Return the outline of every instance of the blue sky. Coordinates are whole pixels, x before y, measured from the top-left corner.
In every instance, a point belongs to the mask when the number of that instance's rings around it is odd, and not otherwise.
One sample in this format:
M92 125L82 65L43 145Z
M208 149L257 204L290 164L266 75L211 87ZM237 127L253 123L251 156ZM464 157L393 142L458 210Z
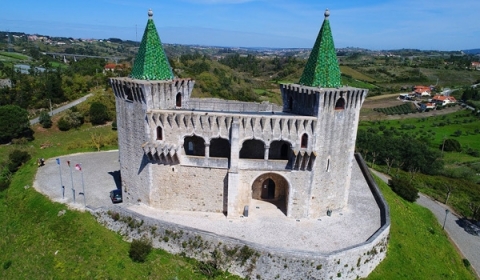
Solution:
M312 47L324 18L324 12L327 7L331 11L330 22L336 47L357 47L377 50L388 49L414 48L428 50L456 50L480 48L480 0L474 0L361 0L289 0L173 0L169 1L141 0L70 0L66 1L54 0L19 0L5 1L0 6L0 30L79 38L117 38L135 40L140 40L148 18L147 14L149 7L153 10L155 23L163 43L194 44L237 47L303 47L308 48Z

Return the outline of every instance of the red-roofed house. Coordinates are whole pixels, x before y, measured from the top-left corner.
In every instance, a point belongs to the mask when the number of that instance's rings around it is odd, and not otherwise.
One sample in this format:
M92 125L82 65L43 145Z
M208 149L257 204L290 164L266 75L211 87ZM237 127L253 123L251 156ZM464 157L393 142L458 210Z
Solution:
M121 67L121 66L114 63L109 63L104 66L104 71L109 71L116 72L114 71L118 68L116 67Z
M431 88L428 86L415 86L413 92L418 96L430 96L431 92Z
M480 62L471 62L471 68L478 70L480 70Z
M455 98L456 97L451 96L437 95L432 98L432 102L434 102L438 105L440 105L444 106L448 104L456 103L457 102Z

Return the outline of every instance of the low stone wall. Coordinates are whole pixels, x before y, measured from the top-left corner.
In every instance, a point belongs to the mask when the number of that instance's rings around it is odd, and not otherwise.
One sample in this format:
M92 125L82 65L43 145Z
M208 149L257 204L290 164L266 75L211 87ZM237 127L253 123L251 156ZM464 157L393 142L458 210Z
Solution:
M381 228L366 241L357 245L327 254L323 254L312 251L290 250L279 248L274 248L255 243L219 235L193 228L154 219L129 210L119 206L114 206L93 210L93 214L101 224L123 236L128 240L144 238L151 240L154 247L161 248L174 254L182 254L210 264L215 267L243 277L263 279L355 279L368 276L379 263L385 258L389 236L390 222L388 206L383 198L360 155L356 155L356 159L381 210Z

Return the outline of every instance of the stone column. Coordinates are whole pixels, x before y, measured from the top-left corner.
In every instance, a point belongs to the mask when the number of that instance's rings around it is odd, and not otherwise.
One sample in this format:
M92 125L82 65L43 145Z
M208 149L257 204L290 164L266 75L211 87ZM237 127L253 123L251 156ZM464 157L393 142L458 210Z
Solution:
M269 158L269 145L265 145L264 156L264 160L268 160Z
M238 134L239 136L239 128L240 126L238 117L235 117L232 122L230 134L231 151L230 158L228 176L228 191L227 198L228 196L227 209L227 218L236 218L240 217L245 202L242 203L243 199L239 190L239 176L238 171L239 151L240 151Z
M205 158L207 159L209 158L210 144L211 143L205 143Z

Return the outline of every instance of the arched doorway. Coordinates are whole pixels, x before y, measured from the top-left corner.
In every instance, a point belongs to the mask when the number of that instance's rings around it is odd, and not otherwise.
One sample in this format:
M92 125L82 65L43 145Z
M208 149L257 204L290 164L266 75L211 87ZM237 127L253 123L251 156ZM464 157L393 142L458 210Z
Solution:
M288 215L288 206L289 188L289 184L287 180L281 175L276 173L266 173L257 177L252 184L252 199L267 202L272 204L276 206L284 215Z

